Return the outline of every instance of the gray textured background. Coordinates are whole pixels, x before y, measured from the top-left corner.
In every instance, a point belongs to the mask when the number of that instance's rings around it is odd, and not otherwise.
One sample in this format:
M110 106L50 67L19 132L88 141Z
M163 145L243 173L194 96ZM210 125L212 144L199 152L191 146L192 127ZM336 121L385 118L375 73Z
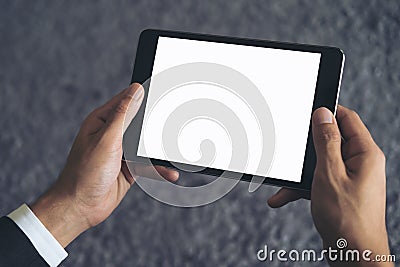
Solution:
M0 1L0 214L6 214L24 202L30 202L55 180L63 165L71 144L83 118L90 111L129 84L138 37L141 30L149 27L285 41L339 46L346 52L346 63L340 102L357 110L386 154L387 158L388 200L387 214L389 235L393 252L400 256L400 214L397 209L400 203L399 177L400 131L399 87L400 1L167 1L104 1ZM67 248L70 254L62 266L242 266L257 265L256 251L265 244L275 248L295 249L321 248L320 240L313 226L308 202L300 201L278 210L272 210L266 206L266 199L277 189L266 186L251 195L245 183L238 186L222 200L202 208L185 209L166 206L150 198L135 185L122 204L106 222L82 235ZM285 265L275 262L267 266L280 266Z

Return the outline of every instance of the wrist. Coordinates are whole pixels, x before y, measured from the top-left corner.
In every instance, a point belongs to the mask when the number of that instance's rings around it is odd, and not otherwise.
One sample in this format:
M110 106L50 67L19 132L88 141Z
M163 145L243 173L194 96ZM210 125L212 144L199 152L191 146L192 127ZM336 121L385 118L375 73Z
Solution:
M90 228L84 219L78 213L71 198L65 195L55 192L56 191L51 189L38 198L30 207L33 212L36 216L56 239L64 248L83 232Z

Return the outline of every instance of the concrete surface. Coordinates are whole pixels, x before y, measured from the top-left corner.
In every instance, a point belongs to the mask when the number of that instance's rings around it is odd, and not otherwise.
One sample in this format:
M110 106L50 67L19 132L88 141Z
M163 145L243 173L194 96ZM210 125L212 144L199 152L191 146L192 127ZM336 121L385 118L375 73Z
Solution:
M148 27L275 40L338 46L345 51L347 58L340 102L358 111L387 156L387 213L390 241L393 252L400 257L400 214L398 210L400 202L399 162L400 150L400 65L400 15L400 1L394 1L175 1L157 1L149 0L127 1L39 1L1 1L0 9L0 214L6 214L24 202L32 201L55 180L63 165L74 137L85 115L129 83L139 32ZM276 249L292 249L321 248L319 236L314 228L307 201L300 201L278 210L272 210L266 206L266 199L277 189L266 186L251 195L245 183L238 186L222 200L206 207L187 209L169 207L154 200L134 186L121 205L107 221L84 234L68 247L69 256L62 266L292 266L326 266L326 263L258 263L255 252L265 244Z

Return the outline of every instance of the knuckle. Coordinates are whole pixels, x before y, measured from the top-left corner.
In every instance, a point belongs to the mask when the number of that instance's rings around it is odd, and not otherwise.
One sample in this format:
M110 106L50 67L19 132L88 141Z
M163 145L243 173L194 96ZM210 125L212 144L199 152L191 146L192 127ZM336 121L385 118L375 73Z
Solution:
M350 119L356 119L360 118L358 114L355 110L348 108L347 108L345 116L349 118Z
M386 161L386 157L383 151L378 147L377 146L376 153L375 151L376 156L379 161L384 162Z
M99 113L100 115L101 110L98 108L95 109L88 114L85 119L86 120L90 120L97 117L98 115Z
M359 117L358 113L354 110L353 109L349 109L349 115L355 118L359 118Z
M124 113L122 114L126 113L128 108L127 105L122 104L124 103L120 103L114 106L114 112L117 113Z
M82 123L82 127L88 127L86 126L91 125L91 123L97 116L97 111L96 109L94 110L85 117Z
M128 111L129 105L133 97L132 95L128 94L123 97L119 103L114 106L114 111L117 113L126 113Z
M366 157L370 162L372 164L379 164L376 166L380 166L385 165L386 159L384 152L377 146L370 146L369 149L365 150Z
M335 129L329 128L323 128L318 132L316 137L317 137L318 140L326 142L341 142L341 136L339 132Z

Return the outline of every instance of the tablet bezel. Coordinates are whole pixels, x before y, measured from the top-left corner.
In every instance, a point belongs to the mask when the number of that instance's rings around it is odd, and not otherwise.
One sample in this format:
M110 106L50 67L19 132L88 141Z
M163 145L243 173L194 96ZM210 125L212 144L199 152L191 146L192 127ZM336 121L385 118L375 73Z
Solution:
M343 68L344 60L344 53L338 48L334 47L310 45L298 44L270 41L258 40L193 33L149 29L142 31L139 39L131 82L132 83L136 82L142 84L151 77L158 38L161 36L166 37L234 44L289 50L320 53L321 57L319 67L315 94L313 104L312 111L322 106L326 107L335 113L338 99ZM312 139L311 126L311 120L308 133L306 149L304 158L301 178L300 182L289 181L277 178L266 177L263 183L271 185L280 186L310 191L316 162L316 157ZM135 142L136 147L131 148L137 151L148 93L148 88L145 87L145 96L142 104L136 116L129 127L135 127L129 131L134 134ZM177 168L169 161L136 156L128 161L148 164L150 160L153 165L159 165L175 169ZM207 168L197 173L210 174L208 175L218 176L227 171L211 168ZM247 181L251 181L253 175L247 174L243 174L241 180ZM227 172L234 174L237 178L237 173L231 172ZM189 167L189 164L183 164Z

